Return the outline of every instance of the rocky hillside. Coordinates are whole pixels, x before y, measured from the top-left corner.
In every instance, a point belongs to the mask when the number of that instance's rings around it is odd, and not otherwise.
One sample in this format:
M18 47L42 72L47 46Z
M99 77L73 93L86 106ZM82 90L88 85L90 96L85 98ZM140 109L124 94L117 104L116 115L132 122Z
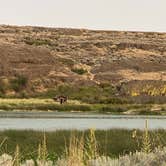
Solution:
M1 86L0 90L6 93L16 93L19 89L15 83L20 83L28 92L40 92L57 86L63 83L74 85L87 86L105 84L114 85L122 94L124 90L134 96L141 94L160 95L166 95L166 33L158 33L130 32L108 31L96 31L81 29L64 29L54 28L32 27L0 26L0 82ZM13 83L14 90L10 92L2 87L8 86ZM121 89L125 84L125 88Z

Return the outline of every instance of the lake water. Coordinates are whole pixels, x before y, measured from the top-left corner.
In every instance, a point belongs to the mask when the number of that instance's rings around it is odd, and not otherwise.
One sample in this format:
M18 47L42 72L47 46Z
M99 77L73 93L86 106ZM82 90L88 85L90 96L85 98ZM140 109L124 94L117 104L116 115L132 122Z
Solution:
M166 129L166 117L164 116L145 116L123 115L103 115L99 114L67 113L60 113L28 112L30 113L24 112L1 112L0 115L0 130L14 129L19 130L26 130L30 129L35 130L39 130L52 131L62 129L68 130L70 129L74 129L83 130L91 128L98 129L110 129L115 128L136 129L144 129L145 123L145 119L148 119L149 127L149 129Z

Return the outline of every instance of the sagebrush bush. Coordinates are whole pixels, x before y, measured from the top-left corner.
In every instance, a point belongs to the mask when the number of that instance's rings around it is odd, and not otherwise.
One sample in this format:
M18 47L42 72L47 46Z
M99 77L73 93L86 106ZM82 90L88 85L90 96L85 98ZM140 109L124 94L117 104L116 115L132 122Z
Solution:
M46 39L37 39L28 37L27 36L24 40L25 43L29 45L33 45L37 46L44 45L53 46L53 44L50 40Z
M17 92L21 90L26 87L26 86L28 82L28 78L27 77L22 75L18 75L17 77L11 80L10 81L11 89L15 90Z
M9 84L7 80L6 82L4 79L0 79L0 94L2 94L2 95L6 93L6 92L9 88Z
M82 75L88 72L87 71L87 70L80 68L74 68L73 67L72 72L76 73L80 75Z

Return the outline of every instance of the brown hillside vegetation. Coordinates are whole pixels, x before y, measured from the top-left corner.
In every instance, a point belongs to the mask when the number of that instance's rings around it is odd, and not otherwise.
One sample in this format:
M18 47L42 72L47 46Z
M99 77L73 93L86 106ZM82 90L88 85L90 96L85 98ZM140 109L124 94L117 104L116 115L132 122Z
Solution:
M128 94L135 96L142 94L153 95L166 95L166 33L123 32L115 31L96 31L81 29L69 29L34 27L24 27L8 26L2 25L0 28L0 77L1 91L7 94L10 93L15 93L19 90L24 88L28 92L40 92L57 86L64 83L69 85L86 86L106 84L112 85L116 87L120 94ZM22 83L22 88L18 88L15 84L13 92L10 90L13 88L4 88L9 86L15 78Z

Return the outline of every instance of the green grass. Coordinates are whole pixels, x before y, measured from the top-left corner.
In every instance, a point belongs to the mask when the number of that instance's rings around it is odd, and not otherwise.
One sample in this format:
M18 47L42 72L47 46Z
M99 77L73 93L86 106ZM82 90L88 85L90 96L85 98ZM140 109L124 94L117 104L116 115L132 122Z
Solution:
M160 115L165 114L166 105L162 105L142 104L89 104L85 103L75 100L70 100L66 103L61 105L57 102L56 102L52 99L42 99L36 98L22 99L17 98L13 99L7 98L9 99L0 98L0 110L4 110L9 111L16 110L33 111L31 110L47 111L51 110L52 111L69 112L73 111L77 112L81 111L82 112L94 112L99 113L122 114L126 114L145 115ZM154 108L153 107L160 109L156 111L152 111L150 110Z
M95 132L95 134L98 146L100 156L101 155L107 155L113 157L117 157L120 155L128 154L131 152L140 151L141 149L142 131L138 131L137 134L138 139L136 139L132 138L132 134L133 132L132 130L118 129L113 129L111 130L100 130ZM0 142L2 142L5 138L6 140L3 144L0 149L0 153L2 154L4 153L13 154L15 150L16 145L18 144L20 148L21 154L23 156L27 159L28 158L33 158L37 156L37 152L38 146L41 141L43 138L43 132L31 131L19 131L10 130L6 131L1 131L0 134ZM82 135L86 138L89 132L90 131L64 131L58 130L60 131L50 132L46 132L47 143L47 147L50 157L50 158L54 156L54 158L58 157L63 155L65 147L69 145L69 140L73 134L74 133L80 139ZM164 130L158 130L154 131L150 131L150 135L152 146L153 149L159 145L161 146L165 146L166 140L166 131Z
M60 105L60 104L51 99L36 99L33 98L29 99L0 99L0 109L5 110L42 110L49 111L47 110L62 111L91 111L91 107L90 106L85 104L81 104L78 102L71 101L67 104Z

